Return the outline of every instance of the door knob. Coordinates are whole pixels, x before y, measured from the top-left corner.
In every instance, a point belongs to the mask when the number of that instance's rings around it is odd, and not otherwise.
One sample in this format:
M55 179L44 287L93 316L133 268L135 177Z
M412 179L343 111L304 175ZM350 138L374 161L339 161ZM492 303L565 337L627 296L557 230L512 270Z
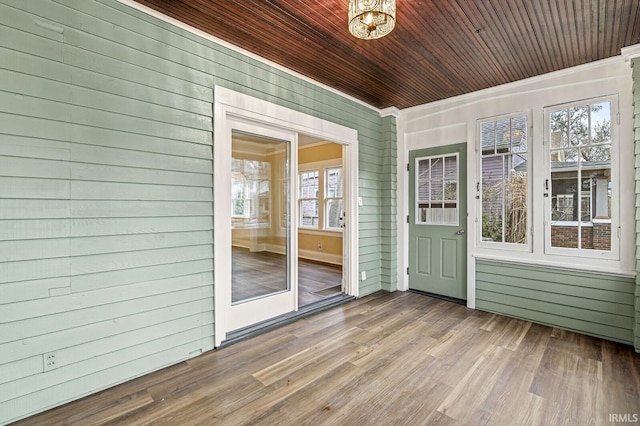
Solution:
M463 229L461 229L457 231L457 235L461 235L465 234L465 230Z

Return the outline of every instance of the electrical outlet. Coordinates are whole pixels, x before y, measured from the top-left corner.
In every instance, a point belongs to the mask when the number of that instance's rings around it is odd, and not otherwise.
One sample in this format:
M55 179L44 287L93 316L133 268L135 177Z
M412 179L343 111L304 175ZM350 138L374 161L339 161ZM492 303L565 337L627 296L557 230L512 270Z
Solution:
M361 280L364 281L367 279L366 271L361 271Z
M58 368L58 361L56 353L52 352L50 353L45 353L43 356L43 360L44 372L45 372Z

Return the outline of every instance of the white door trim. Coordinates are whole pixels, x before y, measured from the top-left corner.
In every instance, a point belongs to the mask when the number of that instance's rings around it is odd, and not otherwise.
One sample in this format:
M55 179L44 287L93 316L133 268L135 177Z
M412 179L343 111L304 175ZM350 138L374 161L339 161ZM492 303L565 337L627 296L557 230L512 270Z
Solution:
M213 146L214 186L214 313L215 346L219 346L226 337L226 333L231 330L227 321L226 293L231 279L229 243L231 239L230 219L231 211L229 192L223 188L230 188L230 173L224 173L229 167L226 163L230 157L230 118L234 121L245 121L319 138L345 146L344 152L345 180L345 197L346 227L343 234L345 245L343 272L346 282L344 292L357 297L359 289L358 268L358 135L356 130L219 86L214 87L214 142ZM297 253L292 253L293 258L297 260ZM297 202L293 202L291 206L297 206Z

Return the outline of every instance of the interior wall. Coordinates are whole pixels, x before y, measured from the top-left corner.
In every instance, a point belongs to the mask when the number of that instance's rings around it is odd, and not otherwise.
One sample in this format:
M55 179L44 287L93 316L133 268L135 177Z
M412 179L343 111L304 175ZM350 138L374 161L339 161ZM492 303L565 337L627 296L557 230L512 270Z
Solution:
M493 248L478 244L480 204L475 198L475 191L468 191L468 306L589 333L590 328L602 330L591 334L633 344L635 290L629 284L636 279L635 244L635 194L633 127L634 119L630 65L620 57L573 68L402 111L398 120L399 134L399 152L405 164L409 150L466 142L469 154L467 187L474 187L478 179L477 120L514 113L526 113L530 121L529 136L530 158L534 172L532 182L530 228L531 245L521 250L506 248ZM619 192L620 232L614 237L620 248L620 259L583 258L545 253L544 212L544 164L544 107L610 95L617 95L619 112L619 124L617 138L619 145ZM407 173L399 166L398 176L402 209L398 217L405 217L408 211ZM403 277L407 258L406 229L403 223L397 251L403 254L403 264L398 267L398 275ZM514 283L524 266L532 265L533 278L523 283ZM582 286L574 276L600 287L599 291L593 292L590 284ZM409 283L405 280L402 285L405 289Z
M328 143L316 144L299 147L298 160L299 165L322 161L330 161L334 160L335 165L342 165L342 145L329 142Z
M114 0L67 0L28 2L20 0L0 0L0 200L0 423L6 423L195 356L213 348L213 290L212 159L216 152L212 131L213 87L219 85L357 130L359 139L359 183L364 202L360 208L359 269L367 272L367 280L360 282L360 296L392 286L395 278L383 271L390 245L395 245L395 237L385 232L395 219L381 215L381 197L395 171L380 154L395 148L395 135L382 131L389 119L381 119L379 112L343 96Z
M343 236L341 232L318 229L308 230L303 228L299 228L298 235L299 257L316 261L342 265L343 261ZM325 167L338 166L343 165L342 156L343 147L340 144L330 143L315 144L308 146L303 146L299 148L298 158L299 170L302 171L310 169L319 169L321 174ZM324 219L322 205L320 205L320 215L319 222L323 223ZM320 194L324 194L323 181L323 177L321 177L321 183Z

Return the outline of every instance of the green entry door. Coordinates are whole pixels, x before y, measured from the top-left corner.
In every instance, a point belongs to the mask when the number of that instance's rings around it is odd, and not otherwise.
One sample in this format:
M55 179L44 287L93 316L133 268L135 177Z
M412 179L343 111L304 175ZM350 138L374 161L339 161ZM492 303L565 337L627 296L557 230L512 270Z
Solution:
M448 297L466 300L466 222L467 218L466 193L466 143L418 150L409 152L409 203L410 207L409 224L409 288Z

